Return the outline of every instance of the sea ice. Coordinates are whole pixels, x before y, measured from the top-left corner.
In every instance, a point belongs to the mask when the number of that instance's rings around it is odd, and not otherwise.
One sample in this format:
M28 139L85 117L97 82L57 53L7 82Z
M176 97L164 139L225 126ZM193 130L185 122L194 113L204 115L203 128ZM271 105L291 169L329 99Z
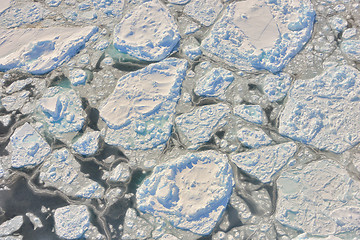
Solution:
M49 145L33 127L29 123L25 123L25 124L15 130L13 134L10 138L11 165L14 168L33 167L38 165L43 162L45 158L51 151L51 149Z
M360 72L351 66L343 66L333 66L329 68L322 74L311 79L301 80L297 80L291 89L284 109L280 116L279 125L279 132L283 135L306 144L311 145L322 150L328 150L336 153L340 153L350 148L360 142L360 122L354 120L360 118Z
M55 227L55 231L58 236L65 239L77 239L81 238L88 229L90 225L90 213L85 205L71 205L62 207L55 210L54 217Z
M69 75L69 79L73 86L84 85L85 85L87 78L88 77L86 71L82 69L72 69L74 70L70 70Z
M38 218L35 214L28 212L30 213L26 213L26 215L29 219L32 224L33 224L34 230L36 230L38 228L42 228L43 226L43 225L39 217Z
M22 80L18 80L14 82L6 88L5 92L8 94L12 94L21 90L30 84L33 83L33 78L29 78Z
M191 60L195 60L199 58L201 56L202 52L199 46L195 45L186 45L188 46L184 46L183 50L186 56Z
M151 233L153 229L153 228L150 223L138 216L135 209L129 208L126 213L124 223L124 233L122 237L122 240L142 239L148 239L151 237Z
M51 155L47 159L41 167L40 172L39 178L40 182L43 182L45 187L54 187L67 195L72 197L87 198L101 198L104 194L104 188L96 182L90 179L86 178L84 174L80 170L80 165L73 156L67 149L63 148L58 150L53 151Z
M349 28L345 30L342 35L342 39L347 40L348 40L356 36L358 31L356 28Z
M265 117L265 115L262 109L259 105L246 105L242 104L234 107L234 113L237 117L238 116L247 121L258 124L263 124Z
M226 124L226 121L220 121L230 114L230 108L226 104L221 103L214 105L208 105L202 106L188 113L185 113L176 117L175 119L175 123L183 143L187 145L191 145L190 148L196 148L200 144L209 141L216 127L220 128L222 126Z
M0 3L0 14L10 7L10 4L11 0L2 0Z
M289 142L291 143L284 143L271 146L268 146L246 152L243 152L231 155L231 160L241 169L247 173L256 177L262 182L267 183L271 181L273 176L279 171L287 164L289 160L295 153L297 149L296 144Z
M259 147L268 145L272 143L272 140L262 129L253 127L254 128L244 127L237 131L237 136L242 145L249 148L257 148Z
M290 88L292 80L289 74L284 73L281 73L277 74L269 74L264 77L260 80L262 83L262 90L264 94L268 97L269 101L274 102L283 100L287 93Z
M360 40L344 40L340 45L340 47L343 53L345 53L346 56L352 60L359 61L360 61Z
M8 96L1 98L1 102L4 108L9 112L19 110L29 101L29 98L31 93L28 91L24 90L24 91L14 93Z
M184 13L198 21L202 24L206 26L209 26L214 23L214 22L218 15L221 11L223 7L222 1L220 0L193 0L188 4L186 5L184 9Z
M16 29L0 29L0 71L7 71L16 68L21 69L33 74L44 74L49 72L70 59L81 49L92 35L97 32L98 28L96 27L67 28L63 27L53 27L51 28L38 28Z
M229 4L221 18L215 23L210 33L202 42L202 46L209 55L218 57L226 61L229 65L234 66L242 70L264 69L274 73L281 71L286 65L303 47L310 38L312 31L315 17L315 13L310 0L301 1L279 0L275 1L255 0L248 0Z
M23 224L23 216L17 216L13 218L7 221L6 221L0 225L0 237L6 236L11 234L20 229Z
M98 131L94 131L92 132L88 132L84 134L78 139L77 139L75 143L73 143L72 147L74 150L76 152L80 154L85 156L89 156L94 154L97 152L99 145L100 132Z
M180 39L180 37L176 23L173 17L165 6L157 0L153 0L140 4L126 14L118 25L114 28L114 47L119 51L141 60L148 61L160 61L169 55L177 45Z
M13 28L18 27L24 24L31 24L43 20L45 13L44 9L40 3L17 3L14 1L15 4L2 14L1 15L0 22L0 26L9 28ZM7 0L5 0L5 7L6 5ZM0 5L2 5L1 2Z
M196 84L194 91L198 96L207 97L216 97L222 100L224 100L224 96L225 92L228 87L232 82L234 78L233 74L229 71L225 69L221 68L213 68L197 81Z
M146 179L139 188L136 195L138 208L140 211L165 218L173 225L178 228L189 230L194 233L202 235L207 235L211 232L220 218L228 203L233 187L233 177L231 168L225 155L212 150L207 151L191 153L181 156L174 160L156 166L151 176Z
M168 0L169 3L181 5L186 4L191 0Z
M323 160L312 162L305 166L296 168L282 173L277 181L278 191L278 198L275 217L282 224L313 235L321 236L325 236L342 233L359 231L360 209L360 205L358 194L360 190L360 184L356 181L352 180L346 171L342 168L329 160Z
M119 79L116 87L113 93L108 97L100 110L100 117L107 123L108 127L105 138L105 142L112 145L121 146L128 150L145 150L154 148L165 143L168 139L171 133L172 123L176 104L179 98L181 85L186 73L188 63L184 60L169 58L161 62L152 64L140 70L128 74Z
M346 28L348 24L346 20L346 19L336 16L332 17L329 21L330 25L333 30L335 30L339 32L343 32Z
M95 9L100 10L105 14L108 16L121 17L123 13L123 9L125 4L125 1L123 0L91 0L95 8Z
M124 182L128 181L131 175L131 173L128 164L124 163L120 163L110 172L108 180L112 182Z

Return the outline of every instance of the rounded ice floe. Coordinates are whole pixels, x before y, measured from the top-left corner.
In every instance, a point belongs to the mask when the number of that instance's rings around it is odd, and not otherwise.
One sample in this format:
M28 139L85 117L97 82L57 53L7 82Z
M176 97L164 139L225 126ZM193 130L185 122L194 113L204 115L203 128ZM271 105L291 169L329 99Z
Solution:
M46 74L74 56L85 44L93 34L97 32L97 27L68 28L62 27L55 27L53 28L39 28L17 29L6 30L4 29L0 29L0 36L3 36L0 45L0 71L7 71L16 68L27 71L32 74Z
M38 165L43 162L45 158L51 151L51 149L49 145L33 127L29 123L25 123L25 124L15 130L13 134L10 138L11 160L11 166L14 168L33 167Z
M336 153L340 153L350 148L360 142L360 121L353 121L360 118L360 72L355 68L348 66L332 66L322 74L312 79L301 80L297 80L291 89L284 109L280 116L279 125L279 130L280 134L301 142L323 150L328 150Z
M271 144L272 140L263 130L259 128L254 128L244 127L237 131L237 136L239 140L245 147L254 148L258 148L258 147L267 145Z
M265 115L262 109L259 105L247 105L241 104L243 105L238 105L234 107L234 113L235 115L240 117L247 121L258 124L263 124L265 117Z
M360 61L360 40L345 40L347 41L343 41L340 45L340 47L342 51L346 56L352 60L359 61Z
M346 19L336 16L332 17L329 21L330 25L332 29L337 31L340 32L344 31L348 24L346 20Z
M99 131L95 131L93 132L89 132L84 134L78 139L76 141L72 146L75 152L85 156L89 156L94 154L97 152L99 145L100 132Z
M202 42L202 47L206 50L205 54L214 55L231 65L243 70L264 69L274 73L281 71L286 65L302 48L311 37L315 15L315 13L310 0L301 1L279 0L274 1L256 0L249 0L245 1L239 1L229 4L223 15L215 24L207 37Z
M296 144L292 143L283 143L277 145L264 147L251 151L238 153L231 156L231 161L233 162L240 168L247 173L256 177L262 182L267 183L271 181L273 176L279 171L287 164L289 160L295 153L297 149Z
M188 4L186 5L184 9L184 13L198 21L205 26L209 26L214 23L214 22L218 15L221 11L223 7L222 1L220 0L193 0Z
M108 144L120 146L129 150L135 150L140 149L144 150L153 148L165 143L168 139L171 132L172 122L175 111L175 107L180 95L180 89L187 70L187 61L173 58L169 58L161 62L152 64L140 70L128 74L119 79L116 87L114 91L105 101L103 105L100 109L100 115L109 127L106 133L105 140Z
M86 206L82 205L70 205L68 206L62 207L55 210L54 216L55 228L55 233L60 237L66 239L77 239L81 238L88 229L90 225L90 214Z
M23 216L16 216L11 219L7 221L6 221L0 225L0 237L6 236L11 234L15 232L20 229L23 224Z
M139 188L136 195L138 208L141 211L166 218L173 225L178 228L189 230L194 233L202 235L209 235L221 217L228 203L233 187L233 178L232 171L227 159L226 155L211 150L207 151L194 153L189 153L174 160L157 166L150 177L145 180Z
M173 51L174 47L178 44L180 37L176 23L173 17L163 4L156 0L141 3L124 16L120 23L114 28L114 41L113 41L115 48L121 52L145 61L159 61L165 58Z
M351 179L347 172L342 168L329 160L322 160L320 161L312 162L302 168L300 167L282 173L277 181L278 191L278 198L275 217L278 221L283 224L301 231L318 236L325 236L342 233L354 233L360 229L359 220L360 222L360 202L359 198L360 186L359 182ZM348 239L354 239L349 235Z
M72 85L76 86L81 85L85 85L87 78L87 74L85 70L81 69L74 69L69 72L69 79L72 84Z

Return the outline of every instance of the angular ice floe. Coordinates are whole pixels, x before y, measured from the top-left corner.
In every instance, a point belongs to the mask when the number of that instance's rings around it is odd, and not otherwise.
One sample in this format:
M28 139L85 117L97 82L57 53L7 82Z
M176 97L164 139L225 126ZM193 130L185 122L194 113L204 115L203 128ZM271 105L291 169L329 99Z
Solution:
M36 117L45 124L50 133L56 136L61 136L61 134L79 131L82 127L84 123L85 119L84 117L85 113L82 108L82 103L76 92L73 89L56 86L57 87L51 87L45 92L43 96L39 101L38 111Z
M43 225L39 217L38 218L35 214L28 212L30 213L26 213L26 215L29 219L33 226L34 230L36 230L38 228L42 228L43 226Z
M99 131L96 131L92 132L88 132L84 134L78 139L77 139L75 143L73 143L72 147L74 150L76 152L80 154L85 156L89 156L94 154L97 152L99 145L100 132Z
M109 175L108 180L112 182L124 182L128 181L131 175L131 173L128 164L124 163L120 163L111 171Z
M214 23L214 22L218 15L221 11L223 7L222 1L220 0L193 0L188 4L186 5L184 9L184 13L198 21L202 24L206 26L209 26Z
M1 102L4 108L9 112L19 110L29 101L30 93L30 92L25 90L23 91L14 93L11 95L1 98Z
M360 201L359 199L360 185L358 181L351 179L347 172L342 168L329 160L323 160L312 162L302 168L300 167L290 170L281 174L277 181L278 191L278 198L275 217L282 224L313 235L322 236L326 236L340 233L357 232L360 228L359 222L360 218ZM349 237L348 239L354 239Z
M46 159L45 163L41 166L39 178L40 182L44 183L44 187L52 187L56 188L65 194L72 197L87 198L101 198L104 193L104 188L96 182L90 179L86 178L84 174L80 170L80 165L75 159L73 155L66 149L62 148L63 149L56 150Z
M2 14L1 15L0 22L0 26L3 27L11 28L18 27L24 24L31 24L40 21L44 18L45 13L44 9L40 3L18 3L16 4L15 4L9 9ZM5 0L5 8L6 4L7 0ZM2 3L0 3L0 7L1 8ZM4 0L1 0L1 2L4 1ZM0 9L0 13L1 13L1 9ZM16 3L15 0L14 3Z
M166 219L174 226L178 228L189 230L194 233L202 235L210 234L213 229L220 218L228 203L233 187L233 177L231 168L225 155L212 150L201 152L189 153L169 162L156 166L151 176L145 180L139 188L136 196L138 209L143 212L149 213L155 216L160 216Z
M262 90L271 102L279 101L283 100L287 93L290 88L292 79L291 78L289 74L284 73L280 73L275 75L274 74L270 74L266 75L263 79L259 80L262 82Z
M183 143L190 146L190 148L195 148L201 143L209 141L213 133L215 128L223 126L227 122L221 122L221 120L230 114L230 108L225 104L222 103L214 105L207 105L197 108L191 112L182 114L175 118L175 123L177 127L180 137Z
M124 231L123 235L121 239L124 240L141 239L147 239L151 238L151 233L153 229L152 225L144 219L138 216L135 210L131 208L129 208L126 213L124 221Z
M17 216L5 222L0 225L0 237L6 236L11 234L20 229L23 224L23 216Z
M279 171L287 164L289 160L295 153L297 149L296 144L289 142L291 143L284 143L276 145L264 147L251 151L238 153L231 156L231 161L233 162L240 168L247 173L256 177L262 182L267 183L271 181L273 176Z
M55 210L54 217L55 232L60 238L69 239L78 239L82 238L84 234L88 229L90 225L90 213L85 205L71 205L62 207Z
M182 82L185 76L188 64L185 60L170 58L161 62L152 64L140 70L128 74L119 79L116 87L113 93L108 97L100 111L100 117L107 123L108 127L105 138L105 142L112 145L117 145L129 150L136 150L140 149L144 150L154 148L162 144L166 143L171 133L172 124L175 107L180 95L180 90Z
M188 46L184 46L183 50L186 56L191 60L195 60L201 56L202 52L199 46L193 45L186 45Z
M202 42L202 47L207 51L209 55L213 55L226 61L229 65L234 66L242 70L264 69L274 73L282 70L290 60L293 57L297 54L311 37L315 15L315 13L310 0L301 1L279 0L275 1L255 0L248 0L229 4L223 16L216 22L208 36Z
M247 121L258 124L263 124L265 117L265 115L262 109L259 105L247 105L241 104L243 105L238 105L234 107L234 113L235 115L240 117Z
M306 144L311 145L322 150L328 150L336 153L340 153L350 148L360 142L360 121L353 121L360 118L360 72L355 68L348 66L333 66L328 69L322 74L312 79L301 80L297 80L291 89L284 109L280 116L279 125L279 132L283 135Z
M360 40L345 40L347 41L343 41L340 45L340 47L343 53L345 53L346 56L352 60L359 61L360 61Z
M254 128L244 127L237 131L237 135L238 139L245 147L252 148L259 148L257 147L268 145L272 143L272 140L262 129L258 128Z
M21 90L30 84L33 83L33 79L32 78L28 78L23 80L18 80L14 82L10 85L7 87L5 92L8 94L12 94Z
M74 69L69 72L69 79L73 86L84 85L85 85L87 78L87 74L85 70L81 69Z
M10 7L10 4L11 0L2 0L0 3L0 14Z
M49 72L70 59L81 49L92 35L97 32L98 28L96 27L69 28L61 27L54 27L52 28L39 28L17 29L0 29L0 71L5 71L16 68L27 71L33 74L44 74Z
M332 17L329 21L331 28L336 31L341 32L346 28L348 24L346 20L346 19L336 16L333 16L335 17Z
M11 162L11 166L14 168L33 167L38 165L43 162L45 158L51 151L51 149L49 145L33 127L29 123L25 123L25 124L15 130L13 134L10 138Z
M150 61L160 61L170 54L178 43L180 39L180 37L176 23L173 17L165 6L157 0L153 0L138 5L124 16L119 24L114 28L114 47L119 51L141 60Z
M223 100L225 92L228 87L232 82L234 78L233 74L228 70L221 68L213 68L196 82L196 86L194 90L195 93L200 96L205 97L216 97Z

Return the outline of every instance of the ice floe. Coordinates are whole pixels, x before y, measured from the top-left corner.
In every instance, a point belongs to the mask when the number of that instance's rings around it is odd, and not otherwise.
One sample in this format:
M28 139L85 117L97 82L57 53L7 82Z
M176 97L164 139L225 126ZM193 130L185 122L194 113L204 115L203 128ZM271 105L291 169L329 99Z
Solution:
M140 211L163 217L169 221L173 225L178 228L189 230L194 233L202 235L206 235L210 233L220 218L228 203L232 191L233 183L232 171L226 155L210 150L205 152L189 153L169 162L156 166L151 176L146 179L139 188L136 195L138 208Z
M340 45L340 47L343 53L345 53L346 56L352 60L359 61L360 61L360 40L344 40Z
M6 221L0 225L0 237L3 237L11 234L15 232L20 229L23 224L24 219L23 216L16 216L11 219L7 221Z
M84 134L73 143L72 147L74 150L76 152L80 154L85 156L89 156L95 154L97 151L99 147L99 143L100 133L99 131L95 131L91 132L88 132Z
M38 218L35 214L28 212L30 213L26 213L26 215L29 219L33 226L34 230L36 230L38 228L42 228L43 226L43 225L39 217Z
M247 121L258 124L263 124L265 121L266 116L262 109L259 105L246 105L242 104L234 107L234 113L237 117L238 116Z
M184 9L184 13L198 21L205 26L209 26L214 23L214 22L218 15L221 11L223 7L222 1L220 0L192 0L191 2L186 5Z
M18 27L24 24L32 24L36 22L38 22L44 19L45 14L45 10L44 9L40 3L16 3L14 0L14 4L7 10L2 14L1 15L0 22L0 26L9 28L13 28ZM5 6L6 8L6 4L7 0L5 0Z
M241 129L237 131L237 137L240 142L246 147L251 148L257 148L259 147L268 145L272 143L272 140L262 129L253 127L253 128L246 127L242 127Z
M283 100L291 86L292 79L289 74L284 73L280 73L275 75L273 74L269 74L263 77L260 81L262 83L262 87L261 89L271 102L279 101Z
M11 0L2 0L0 3L0 14L10 7L10 4Z

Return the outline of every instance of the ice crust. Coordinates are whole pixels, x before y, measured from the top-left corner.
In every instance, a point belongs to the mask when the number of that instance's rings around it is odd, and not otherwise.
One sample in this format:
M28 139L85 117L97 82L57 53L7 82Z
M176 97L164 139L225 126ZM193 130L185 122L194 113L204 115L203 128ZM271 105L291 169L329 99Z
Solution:
M82 135L72 146L75 152L85 156L89 156L94 154L97 152L99 145L100 132L99 131L96 131L92 132L88 132Z
M53 27L49 28L38 28L16 29L0 29L0 71L7 71L14 68L23 70L33 74L43 74L48 73L73 57L82 48L92 35L98 31L97 27L70 28L60 27Z
M359 119L360 115L360 73L357 69L344 65L331 67L323 73L311 79L303 80L297 80L291 90L283 111L280 117L279 126L279 133L293 139L320 149L340 153L350 148L360 142L360 132L359 134L360 123L353 119Z
M122 53L125 53L140 60L149 61L160 61L170 54L178 43L180 39L178 28L173 17L165 6L157 0L155 0L142 3L137 6L124 16L120 23L114 28L114 47Z
M205 26L209 26L213 24L216 19L218 15L221 11L223 7L221 0L192 0L191 2L186 5L184 9L184 13L198 21Z
M25 124L15 130L13 134L10 138L11 160L11 166L14 168L35 167L44 161L45 157L52 151L49 145L33 127L29 123L25 123Z
M139 188L136 195L138 208L141 212L149 213L155 216L160 216L170 221L171 224L179 228L189 230L194 233L202 235L206 235L210 233L217 223L226 207L231 195L233 184L233 180L232 171L226 156L210 149L209 151L189 153L172 161L156 166L151 176L145 180Z
M300 167L282 173L277 181L278 191L278 198L275 217L279 222L286 225L313 235L324 236L355 231L359 230L360 209L359 204L360 204L358 194L360 190L360 186L358 182L351 179L346 171L338 165L329 160L323 160L312 162L302 168Z
M254 176L258 178L261 182L267 183L271 181L273 176L283 168L287 164L289 160L295 153L297 149L296 144L289 142L291 143L284 143L276 145L263 147L258 149L239 153L231 155L231 161L235 163L238 167L249 174Z
M264 69L274 73L281 71L286 65L303 47L310 38L312 32L315 14L310 0L301 1L301 2L286 0L268 1L260 0L246 0L248 1L235 2L228 5L223 16L215 23L210 33L202 42L202 47L207 51L210 56L214 55L224 60L230 65L238 68L241 70Z
M58 236L65 239L78 239L82 238L85 232L89 229L90 223L90 213L85 205L70 205L68 206L62 207L55 210L54 217L55 227L55 231Z
M119 79L116 87L113 93L108 97L100 110L100 116L108 125L105 140L108 144L120 146L128 150L145 150L154 148L165 143L171 134L172 122L176 104L179 98L181 85L184 78L188 66L187 61L173 58L169 58L161 62L152 64L140 70L128 74Z

